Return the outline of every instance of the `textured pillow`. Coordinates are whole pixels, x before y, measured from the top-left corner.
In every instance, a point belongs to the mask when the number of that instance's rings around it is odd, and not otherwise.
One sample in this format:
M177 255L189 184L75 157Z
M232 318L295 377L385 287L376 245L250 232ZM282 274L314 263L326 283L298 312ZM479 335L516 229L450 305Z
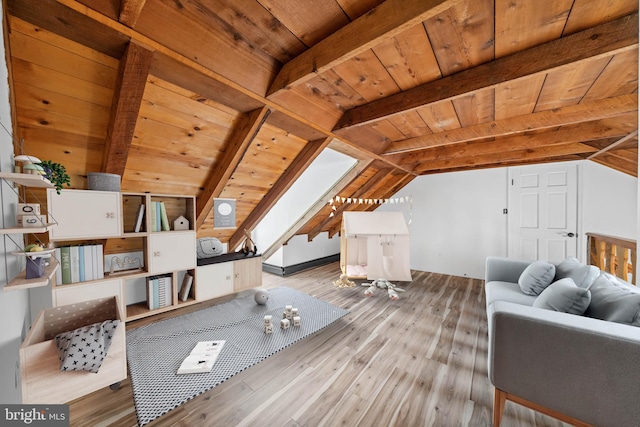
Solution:
M630 291L615 285L603 274L596 279L590 288L591 296L591 303L584 314L590 317L640 327L640 293Z
M600 275L600 271L596 266L586 265L580 262L574 257L568 257L559 264L556 269L555 280L566 278L571 278L578 287L589 289L596 278Z
M534 302L532 307L540 308L573 314L582 315L588 307L591 300L590 290L578 287L571 278L566 278L558 281L554 282L541 292Z
M197 258L200 259L207 258L219 255L223 253L223 246L219 239L210 237L198 239L196 247L197 254Z
M523 271L519 278L518 283L523 293L530 295L538 295L548 286L552 283L555 275L555 265L548 262L539 260L532 263Z
M86 371L97 373L100 368L110 346L113 335L120 320L109 320L103 322L90 325L71 331L59 334L54 338L58 349L58 357L60 361L60 371Z

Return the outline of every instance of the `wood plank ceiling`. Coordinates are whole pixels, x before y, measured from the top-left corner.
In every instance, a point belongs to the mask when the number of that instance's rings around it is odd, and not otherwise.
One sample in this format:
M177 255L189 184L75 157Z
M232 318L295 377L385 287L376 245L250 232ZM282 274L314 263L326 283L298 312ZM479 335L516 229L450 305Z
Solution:
M74 188L86 188L86 172L104 171L122 174L123 191L196 195L198 236L215 236L235 247L241 241L244 228L252 229L326 146L359 159L357 173L340 182L335 195L368 199L388 198L418 175L522 164L589 159L637 177L638 0L242 0L38 0L6 0L5 8L14 118L14 134L25 142L16 149L67 165ZM330 207L321 205L292 232L314 237L323 232L338 233L340 216L329 217ZM214 196L237 199L237 230L213 230L211 207ZM351 205L346 209L374 209L375 205Z

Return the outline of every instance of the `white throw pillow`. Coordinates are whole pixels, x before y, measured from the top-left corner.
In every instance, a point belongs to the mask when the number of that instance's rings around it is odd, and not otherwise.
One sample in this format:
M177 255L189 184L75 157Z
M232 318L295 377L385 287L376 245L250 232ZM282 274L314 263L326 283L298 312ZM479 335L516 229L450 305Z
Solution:
M523 272L519 278L518 283L523 293L530 295L539 295L545 288L551 284L554 279L556 271L555 265L546 261L539 260L531 263Z
M591 300L591 295L589 290L577 286L571 278L566 278L552 283L545 289L540 294L533 303L533 307L580 315L584 313L589 305Z

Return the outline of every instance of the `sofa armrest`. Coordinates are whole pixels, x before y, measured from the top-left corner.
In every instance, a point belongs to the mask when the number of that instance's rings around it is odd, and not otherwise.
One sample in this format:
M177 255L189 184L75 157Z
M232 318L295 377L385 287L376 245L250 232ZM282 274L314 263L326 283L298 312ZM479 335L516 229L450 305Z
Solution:
M492 281L499 281L517 283L519 278L522 273L533 261L503 257L491 256L486 258L485 279L485 283L488 283Z
M489 309L491 331L489 339L489 378L496 388L594 425L603 426L635 425L640 418L640 407L637 403L640 378L638 359L640 352L640 328L636 327L500 301L495 301Z

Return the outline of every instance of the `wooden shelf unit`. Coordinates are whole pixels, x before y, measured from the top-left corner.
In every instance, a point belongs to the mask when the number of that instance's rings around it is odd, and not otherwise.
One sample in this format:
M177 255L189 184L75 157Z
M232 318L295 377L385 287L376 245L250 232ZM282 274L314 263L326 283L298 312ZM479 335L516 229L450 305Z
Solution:
M59 263L55 258L51 257L48 266L46 266L42 277L33 279L26 279L26 270L24 270L4 287L4 291L9 291L13 290L47 286L49 282L54 276L59 267Z
M68 199L71 205L64 207L62 216L53 209L52 213L60 225L59 229L73 230L73 234L58 233L49 239L57 245L62 245L66 242L80 243L85 239L91 241L99 240L109 233L109 237L104 246L104 255L116 255L120 253L142 252L142 269L129 272L115 272L110 274L111 265L104 265L104 278L90 281L61 285L54 281L53 291L54 301L58 300L56 293L64 293L63 301L91 299L96 285L106 281L110 283L109 292L120 297L121 309L128 321L171 310L196 302L192 295L186 302L179 301L178 296L184 271L190 271L194 276L196 266L195 197L188 196L127 192L118 193L117 206L111 206L110 202L100 203L100 199L113 199L113 192L99 192L83 190L62 190L62 197L73 191L73 196ZM146 294L146 279L150 277L169 274L172 278L172 303L168 306L150 310L142 296ZM94 228L99 231L94 236L89 233L79 238L76 228L65 226L88 214L95 205L108 212L116 212L117 218L109 218L109 214L96 216ZM151 201L155 202L164 201L170 227L168 231L151 231ZM189 220L189 230L173 230L173 221L181 216ZM140 205L144 205L142 222L139 231L135 231L139 219ZM114 236L108 224L110 220L120 225ZM82 203L85 195L95 203ZM49 199L58 196L48 190ZM69 286L73 286L73 296L69 295ZM57 202L65 199L53 199ZM102 195L98 193L111 193Z

